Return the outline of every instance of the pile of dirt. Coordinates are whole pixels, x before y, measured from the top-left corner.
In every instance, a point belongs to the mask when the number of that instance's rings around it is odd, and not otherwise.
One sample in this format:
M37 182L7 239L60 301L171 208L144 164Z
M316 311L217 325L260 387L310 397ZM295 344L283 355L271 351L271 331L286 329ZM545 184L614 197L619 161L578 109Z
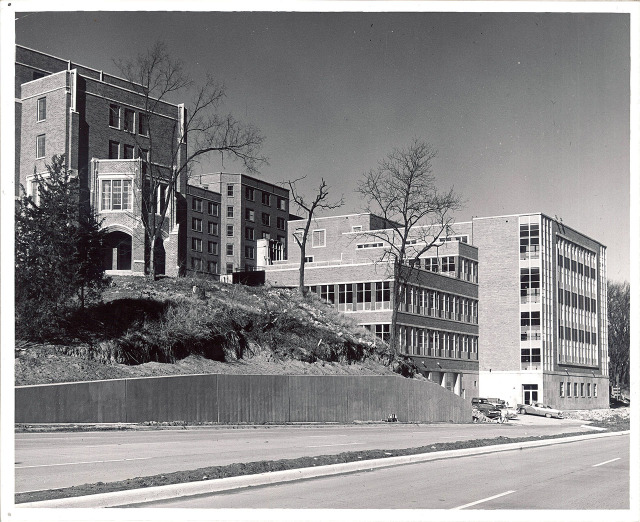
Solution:
M625 408L582 410L577 410L563 411L565 418L576 419L588 421L605 422L610 420L625 419L630 419L630 407L623 407Z

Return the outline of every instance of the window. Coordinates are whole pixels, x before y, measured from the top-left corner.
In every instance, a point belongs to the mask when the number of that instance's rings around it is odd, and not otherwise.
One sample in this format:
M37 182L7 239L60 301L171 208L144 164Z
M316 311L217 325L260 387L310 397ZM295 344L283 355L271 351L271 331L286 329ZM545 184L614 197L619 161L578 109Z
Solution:
M217 203L213 202L208 202L208 214L212 216L218 216L219 212L219 206Z
M166 199L168 185L162 183L157 186L157 211L160 215L164 211L167 203L167 197Z
M217 236L218 234L218 223L213 222L209 221L208 224L208 234Z
M227 237L233 237L234 235L234 226L232 225L227 225Z
M192 239L192 250L199 252L202 252L202 239L194 237Z
M262 231L261 236L262 239L265 239L270 240L271 238L270 232Z
M245 258L250 259L254 259L255 257L255 248L252 246L245 246Z
M381 248L385 245L381 242L374 242L376 243L371 243L357 244L356 247L358 249L380 248Z
M560 388L559 393L560 397L564 397L564 382L560 382Z
M262 212L262 225L265 226L270 226L270 215L267 213Z
M597 397L597 383L594 383L593 386L593 396L596 397Z
M388 342L390 337L390 325L388 324L376 324L375 327L375 335L383 340L383 341Z
M199 198L194 197L192 200L192 210L198 212L202 212L203 206L203 200Z
M218 248L217 243L212 241L208 241L208 253L212 255L217 255L218 253Z
M110 104L109 111L109 126L116 128L120 128L120 107L114 104Z
M226 266L226 273L228 274L232 274L233 272L233 263L227 263Z
M124 123L123 130L133 133L135 133L135 113L133 110L124 108Z
M285 219L281 217L277 217L277 228L281 230L284 230L285 228Z
M134 159L134 146L125 144L123 148L123 158L126 159Z
M217 261L208 261L208 272L210 273L217 274L218 272L218 268Z
M149 152L147 149L139 148L138 151L138 156L142 161L142 173L147 175L147 171L149 162Z
M571 382L567 382L567 397L571 398L569 397L573 396L571 394Z
M352 226L352 232L361 232L362 230L362 226L360 225L356 226Z
M226 255L229 256L233 256L234 254L234 244L232 243L227 243L226 246Z
M312 248L322 247L326 247L326 230L323 229L319 230L314 230L312 233Z
M234 207L232 206L227 206L227 218L233 218L234 216Z
M124 179L116 179L112 180L101 180L101 210L106 211L123 211L132 210L132 181Z
M138 133L143 136L148 136L149 134L149 117L148 115L143 113L139 113L138 122Z
M587 397L591 397L591 383L587 383Z
M527 259L531 257L537 257L539 250L539 224L520 224L520 259Z
M581 397L585 397L585 388L584 383L580 383L581 395Z
M309 263L314 261L314 256L305 256L304 261L305 259L305 263Z
M455 271L455 258L452 256L446 256L442 258L442 272L451 272Z
M250 227L245 227L245 239L248 240L254 240L255 238L254 233L254 229Z
M201 259L192 257L191 260L191 268L194 270L201 270L202 268L202 261Z
M245 187L245 198L250 201L254 201L255 193L254 188L250 187Z
M270 206L270 194L263 191L262 194L262 204L268 206Z
M377 310L382 309L390 309L390 282L386 281L384 282L375 282L375 307Z
M234 197L234 185L232 184L227 184L227 196L230 197Z
M194 217L192 217L192 229L193 231L202 232L202 219Z
M574 383L574 397L578 398L578 383Z
M250 222L254 222L255 220L255 214L254 210L247 208L245 210L245 219Z
M41 134L43 135L38 135L36 139L36 158L44 158L46 153L46 139L45 134Z
M561 269L563 266L563 257L561 253L559 251L558 254L558 265Z
M287 210L286 205L286 199L279 197L277 197L277 208L280 210L285 211Z
M110 140L109 143L109 159L118 159L119 157L119 143L115 141Z
M44 98L39 98L37 101L37 121L44 121L46 118L46 97L42 97Z

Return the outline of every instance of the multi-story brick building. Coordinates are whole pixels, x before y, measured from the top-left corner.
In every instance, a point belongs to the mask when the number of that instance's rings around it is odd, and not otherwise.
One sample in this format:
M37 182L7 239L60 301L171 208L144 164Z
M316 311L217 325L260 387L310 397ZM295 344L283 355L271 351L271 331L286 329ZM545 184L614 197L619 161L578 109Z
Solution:
M609 392L608 383L607 287L606 282L606 246L541 213L474 218L472 222L455 224L456 232L466 234L478 249L480 298L479 323L480 327L479 352L480 392L483 396L504 398L515 403L542 402L561 409L586 409L608 407Z
M398 314L399 350L413 358L421 372L430 379L458 394L470 398L478 394L478 317L477 248L463 241L449 241L430 249L413 267L404 267L401 280L406 283ZM388 223L373 214L357 214L314 219L306 250L305 284L339 310L351 316L360 324L370 329L385 340L389 340L393 303L394 287L398 279L390 262L382 259L385 245L367 232L384 229ZM264 265L267 280L274 284L295 287L298 283L300 248L290 248L288 260ZM288 244L293 244L293 235L300 222L290 221Z
M105 246L104 267L111 274L144 274L148 268L151 254L148 237L142 220L143 202L156 201L157 220L167 204L160 238L156 241L154 259L157 273L175 276L189 272L216 274L256 269L256 240L262 238L272 239L273 258L281 258L286 251L289 194L287 190L243 174L220 173L200 176L208 183L198 185L187 182L186 176L180 176L167 199L170 183L162 182L163 172L169 172L172 166L179 167L186 158L185 106L162 102L153 103L153 112L144 109L148 106L136 86L124 79L37 51L16 46L16 191L21 185L34 197L34 171L46 175L46 164L54 154L65 154L68 169L79 176L83 204L94 210L108 232ZM150 168L161 181L155 195L147 194ZM149 158L151 134L153 134L153 156Z

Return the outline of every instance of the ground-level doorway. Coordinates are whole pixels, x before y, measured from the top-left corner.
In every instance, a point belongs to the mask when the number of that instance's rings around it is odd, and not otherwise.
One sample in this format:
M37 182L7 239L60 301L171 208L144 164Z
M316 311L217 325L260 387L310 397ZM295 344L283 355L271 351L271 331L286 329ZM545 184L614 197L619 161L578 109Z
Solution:
M132 266L132 237L127 233L120 231L115 231L107 234L103 246L103 266L105 270L131 270Z
M532 404L538 402L538 384L523 384L523 404Z

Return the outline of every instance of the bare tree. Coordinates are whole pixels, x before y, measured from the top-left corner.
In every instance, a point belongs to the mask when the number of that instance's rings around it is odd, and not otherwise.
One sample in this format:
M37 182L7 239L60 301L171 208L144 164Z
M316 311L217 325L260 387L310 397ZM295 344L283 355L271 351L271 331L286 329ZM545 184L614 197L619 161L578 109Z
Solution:
M397 318L403 292L411 273L414 262L434 246L440 243L440 237L447 234L453 221L452 213L462 207L461 198L451 189L443 194L438 191L432 163L438 152L427 143L416 139L406 148L396 148L378 163L377 167L364 174L356 190L365 200L365 210L386 220L384 228L372 230L363 233L384 243L384 250L379 261L392 263L394 282L392 320L390 335L392 348L397 351Z
M329 210L338 208L344 204L344 198L342 197L337 201L330 203L326 200L329 196L329 187L323 178L313 199L305 197L299 190L295 184L306 177L304 177L293 180L284 181L284 184L288 186L291 194L291 198L299 210L305 214L305 226L292 234L300 250L299 291L302 295L306 294L304 280L304 276L306 259L306 246L311 223L317 210Z
M607 285L608 338L610 363L610 372L612 385L621 386L628 388L630 383L630 287L628 282L621 283L608 280Z
M161 235L172 199L180 188L180 183L187 180L192 166L210 152L228 153L232 158L240 160L248 172L255 173L260 166L267 163L267 158L260 153L265 139L257 128L239 122L229 114L225 115L218 113L225 94L225 86L208 76L203 85L194 88L194 81L185 73L182 61L171 59L164 43L159 42L144 53L131 60L119 60L114 62L129 84L131 89L141 95L143 100L143 113L138 123L145 140L138 139L139 133L134 133L138 146L138 152L144 163L142 182L142 220L149 249L149 272L155 279L156 271L154 256L156 244ZM177 95L190 90L194 93L189 104L174 118L166 118L166 103Z

